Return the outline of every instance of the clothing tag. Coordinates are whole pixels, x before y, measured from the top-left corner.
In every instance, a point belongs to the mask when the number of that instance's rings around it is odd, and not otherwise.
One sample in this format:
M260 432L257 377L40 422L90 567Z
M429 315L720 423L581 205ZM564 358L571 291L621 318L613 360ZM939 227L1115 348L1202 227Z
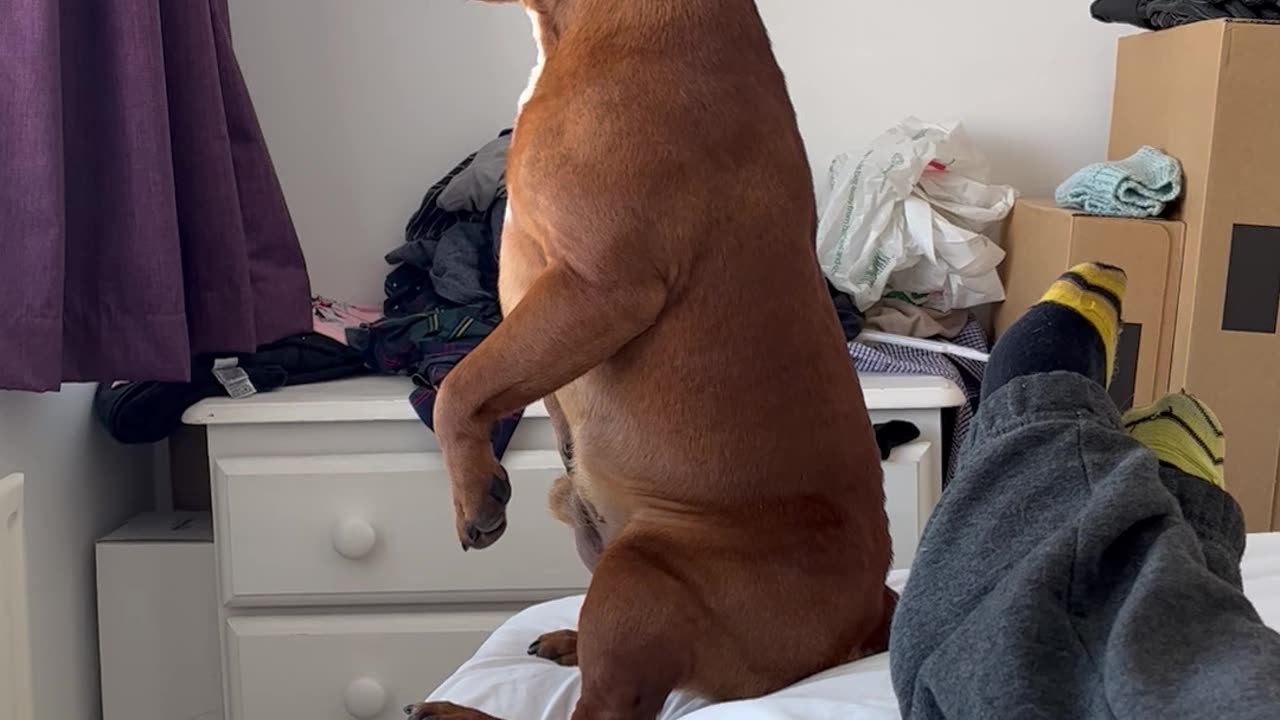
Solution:
M246 371L238 366L238 358L224 358L215 360L212 372L217 380L221 384L232 399L242 399L256 394L258 391L251 381Z

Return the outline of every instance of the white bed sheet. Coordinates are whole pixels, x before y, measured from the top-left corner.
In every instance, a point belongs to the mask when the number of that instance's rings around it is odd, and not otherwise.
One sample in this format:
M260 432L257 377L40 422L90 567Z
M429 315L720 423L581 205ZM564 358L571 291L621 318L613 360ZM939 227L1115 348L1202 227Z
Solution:
M543 633L575 626L582 597L573 597L533 607L517 615L498 629L469 661L435 692L430 699L447 700L511 720L568 720L580 694L581 682L577 669L565 668L525 655L528 644ZM888 654L838 667L772 695L756 700L716 705L682 693L672 694L665 707L660 720L901 720L890 681ZM1268 626L1280 629L1280 533L1251 536L1243 564L1245 590ZM901 572L893 574L889 583L900 590L907 576Z

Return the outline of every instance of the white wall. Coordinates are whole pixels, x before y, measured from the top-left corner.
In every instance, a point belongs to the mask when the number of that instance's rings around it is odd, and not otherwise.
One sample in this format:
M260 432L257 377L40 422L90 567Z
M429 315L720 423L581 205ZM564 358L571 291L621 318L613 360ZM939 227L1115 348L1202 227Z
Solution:
M511 120L515 101L526 81L534 53L527 20L519 9L454 0L231 0L235 44L302 237L316 290L349 299L379 300L386 268L379 255L396 244L406 221L431 183ZM1073 170L1104 155L1116 40L1126 30L1091 20L1087 0L915 0L911 2L872 2L868 0L758 0L792 91L816 172L821 177L834 153L857 149L908 113L932 120L961 119L990 157L996 178L1032 194L1045 194Z
M33 662L34 717L40 720L59 718L98 718L100 711L93 541L151 503L152 450L122 447L101 432L90 414L93 385L68 385L58 394L0 392L0 477L16 472L25 473L25 512L28 582Z
M460 160L495 135L513 118L516 100L527 79L532 42L527 17L518 10L459 0L230 0L235 45L304 246L315 291L345 299L380 301L387 267L380 257L402 239L404 226L428 187Z

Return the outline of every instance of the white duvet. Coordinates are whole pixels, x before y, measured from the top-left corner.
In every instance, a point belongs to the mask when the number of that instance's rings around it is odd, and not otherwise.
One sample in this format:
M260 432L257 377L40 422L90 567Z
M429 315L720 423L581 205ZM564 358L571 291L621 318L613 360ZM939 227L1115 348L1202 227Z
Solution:
M529 643L543 633L576 626L581 596L529 608L500 627L472 658L430 697L434 700L447 700L510 720L567 720L580 694L581 679L578 671L525 655ZM833 669L772 695L756 700L716 705L677 692L668 701L660 719L717 720L900 720L896 700L890 683L888 655L882 655ZM1251 536L1243 565L1245 590L1270 628L1280 628L1280 533ZM894 573L889 583L900 590L906 579L905 573Z

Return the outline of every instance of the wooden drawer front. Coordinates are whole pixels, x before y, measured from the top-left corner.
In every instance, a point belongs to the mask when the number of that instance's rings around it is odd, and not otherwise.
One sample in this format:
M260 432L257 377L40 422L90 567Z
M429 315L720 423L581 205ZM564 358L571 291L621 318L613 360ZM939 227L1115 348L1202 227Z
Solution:
M882 462L886 495L886 505L894 551L894 569L909 568L918 546L924 525L938 500L939 490L936 485L940 470L933 466L935 456L928 442L920 441L896 449L888 461Z
M232 605L335 604L483 599L524 601L553 597L583 590L589 579L575 552L571 531L553 518L547 508L547 494L563 468L556 452L508 452L505 461L513 486L506 535L490 549L463 553L456 537L450 486L439 454L417 454L234 458L215 462L220 563L224 600Z
M503 612L444 612L423 614L273 617L234 617L227 621L232 720L260 720L270 718L305 718L309 720L403 720L403 706L423 699L479 648L488 635L511 615Z

